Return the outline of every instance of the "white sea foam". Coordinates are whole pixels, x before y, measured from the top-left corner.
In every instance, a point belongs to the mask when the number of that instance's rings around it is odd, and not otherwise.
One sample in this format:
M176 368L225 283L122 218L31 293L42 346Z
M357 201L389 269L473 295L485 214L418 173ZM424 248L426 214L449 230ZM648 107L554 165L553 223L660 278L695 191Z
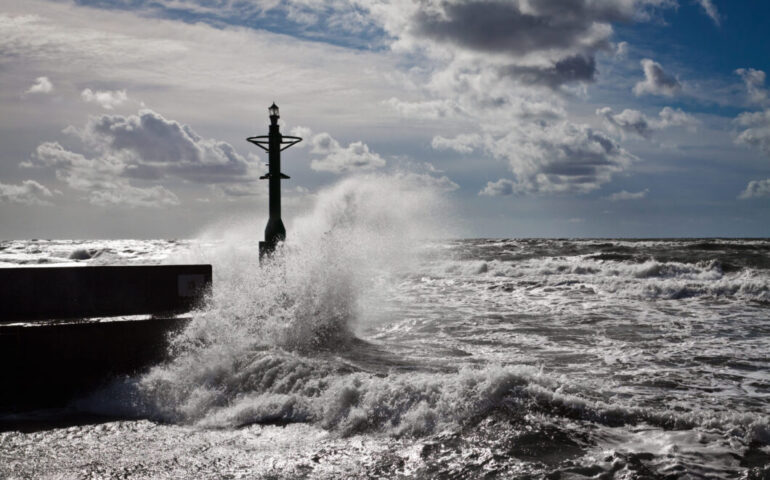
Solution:
M446 234L441 195L404 177L366 176L347 179L320 194L315 208L309 215L294 222L287 241L270 260L259 264L255 247L255 240L231 231L210 250L199 247L180 259L211 262L214 266L214 291L205 308L195 314L189 327L173 341L174 358L170 363L157 367L137 382L139 407L173 420L219 424L222 417L258 420L281 418L295 421L310 417L334 423L327 415L317 413L318 397L311 406L309 400L327 391L342 364L315 358L321 352L344 352L355 339L354 332L363 323L377 321L378 287L410 266L425 239Z

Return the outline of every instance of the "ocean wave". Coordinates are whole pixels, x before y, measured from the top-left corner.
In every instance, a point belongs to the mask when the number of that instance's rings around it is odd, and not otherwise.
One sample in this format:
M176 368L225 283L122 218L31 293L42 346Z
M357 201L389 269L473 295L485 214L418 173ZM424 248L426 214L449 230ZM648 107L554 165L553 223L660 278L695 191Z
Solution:
M491 282L493 288L508 292L521 289L560 287L574 285L616 295L649 299L682 299L696 297L735 297L764 302L770 300L770 276L767 271L744 268L737 271L724 268L722 263L715 260L690 263L648 261L638 262L619 262L582 257L550 258L515 262L509 261L449 260L422 265L419 273L412 274L417 277L421 275L436 279L452 280L471 283ZM507 283L500 285L501 280Z
M424 372L376 375L352 369L339 363L279 351L260 352L248 361L214 365L181 383L173 370L158 368L140 380L116 384L106 391L80 402L81 409L115 414L115 406L104 400L111 397L126 399L128 391L135 401L129 410L122 402L122 412L206 428L236 428L255 423L266 424L311 423L344 437L358 434L383 433L395 437L426 437L448 431L457 431L479 424L487 418L502 415L509 420L535 419L535 428L567 422L585 422L607 428L647 427L666 431L689 430L718 431L747 445L770 445L770 422L762 415L701 410L678 412L593 400L580 395L580 387L533 367L491 365L479 368L465 367L456 372L439 374Z

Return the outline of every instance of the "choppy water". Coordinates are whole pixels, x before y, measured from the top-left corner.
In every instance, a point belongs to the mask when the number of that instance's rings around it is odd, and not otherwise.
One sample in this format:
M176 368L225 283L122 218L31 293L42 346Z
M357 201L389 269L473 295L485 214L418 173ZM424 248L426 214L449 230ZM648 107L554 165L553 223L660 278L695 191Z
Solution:
M108 389L74 403L70 410L29 413L28 420L49 419L47 426L0 432L0 478L769 478L770 469L770 240L417 240L428 234L442 233L441 199L396 179L370 178L350 180L320 195L316 210L289 229L291 242L274 264L258 267L253 240L235 230L215 241L207 236L188 241L9 241L0 243L0 260L4 266L41 263L113 263L207 261L214 264L215 290L206 307L174 342L174 360L139 378L118 380Z

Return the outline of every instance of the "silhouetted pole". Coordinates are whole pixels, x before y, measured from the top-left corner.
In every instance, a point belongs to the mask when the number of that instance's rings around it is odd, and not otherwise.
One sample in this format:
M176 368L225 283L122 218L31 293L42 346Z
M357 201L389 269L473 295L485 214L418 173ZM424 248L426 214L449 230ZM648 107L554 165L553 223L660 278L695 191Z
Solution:
M280 163L281 151L303 140L299 137L281 135L278 123L279 115L279 109L274 103L268 108L270 121L269 134L247 138L248 141L268 152L269 162L269 172L259 179L268 179L269 193L269 219L265 231L265 241L259 242L259 249L260 259L266 254L272 253L279 242L284 241L286 237L286 231L281 218L281 180L291 178L281 173Z

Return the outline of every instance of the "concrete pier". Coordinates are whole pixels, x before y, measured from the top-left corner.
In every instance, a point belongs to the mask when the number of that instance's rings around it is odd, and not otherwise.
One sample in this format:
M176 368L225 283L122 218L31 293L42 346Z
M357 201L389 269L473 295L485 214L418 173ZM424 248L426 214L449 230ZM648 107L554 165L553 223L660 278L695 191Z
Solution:
M138 266L104 266L17 268L0 269L0 412L21 411L44 407L60 407L119 376L137 374L166 359L170 336L184 327L190 319L179 315L201 304L212 283L212 269L210 265L142 265Z
M184 327L190 318L145 318L137 320L65 323L23 326L0 326L0 412L22 411L46 407L62 407L75 398L90 392L116 378L125 375L137 374L166 359L170 335Z

